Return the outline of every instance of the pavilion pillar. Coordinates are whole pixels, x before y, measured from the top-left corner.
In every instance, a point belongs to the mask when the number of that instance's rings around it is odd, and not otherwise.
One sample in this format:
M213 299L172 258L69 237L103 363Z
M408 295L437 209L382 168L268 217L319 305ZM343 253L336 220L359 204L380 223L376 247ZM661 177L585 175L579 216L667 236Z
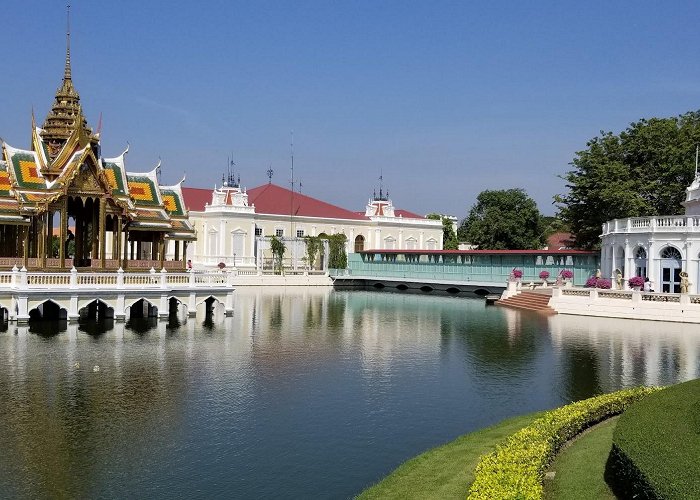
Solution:
M121 214L115 217L114 225L115 223L115 246L116 250L113 257L117 259L117 268L122 268L122 251L121 247L122 243L122 219Z
M46 266L46 233L45 235L46 226L45 221L46 217L46 213L45 213L38 217L37 224L37 255L38 265L41 270L44 270Z
M180 242L176 240L174 243L174 259L175 261L179 261L179 244Z
M23 259L24 263L23 265L25 269L28 267L29 251L29 238L30 226L25 226L23 229Z
M99 203L99 199L93 199L91 214L92 212L91 225L91 239L90 258L98 260L100 257L100 253L101 249L100 244L101 229L100 224L100 207L98 206L96 211L95 203Z
M100 265L101 269L105 269L106 265L106 204L104 199L99 199L99 247L98 249L100 261Z
M48 210L46 216L47 222L47 226L46 237L45 239L46 243L45 256L50 259L54 258L53 251L53 226L54 210Z
M165 252L166 254L165 248L166 250L165 239L165 234L163 233L159 233L159 245L158 243L159 251L159 259L160 269L164 269Z
M187 249L188 243L187 241L183 241L183 248L182 257L183 269L186 269L187 255Z
M129 256L128 251L129 253L129 234L128 227L124 229L123 239L124 237L124 243L123 247L124 251L123 257L123 261L121 264L122 269L126 269L128 266Z
M67 240L67 197L65 197L62 202L62 205L60 211L60 233L59 237L60 241L59 248L59 264L61 268L65 268L65 264Z

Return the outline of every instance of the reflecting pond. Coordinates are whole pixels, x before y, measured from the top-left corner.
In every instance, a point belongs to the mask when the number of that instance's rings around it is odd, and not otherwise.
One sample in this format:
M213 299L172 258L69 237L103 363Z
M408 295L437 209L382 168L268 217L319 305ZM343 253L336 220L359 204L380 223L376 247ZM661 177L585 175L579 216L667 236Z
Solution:
M147 319L125 324L34 325L30 328L4 324L0 332L0 489L5 497L137 497L166 498L229 497L349 498L419 452L510 416L552 407L603 392L641 384L668 384L700 376L700 329L693 325L543 315L485 306L483 299L414 294L293 288L275 289L237 289L234 317L205 321L172 316L167 323Z

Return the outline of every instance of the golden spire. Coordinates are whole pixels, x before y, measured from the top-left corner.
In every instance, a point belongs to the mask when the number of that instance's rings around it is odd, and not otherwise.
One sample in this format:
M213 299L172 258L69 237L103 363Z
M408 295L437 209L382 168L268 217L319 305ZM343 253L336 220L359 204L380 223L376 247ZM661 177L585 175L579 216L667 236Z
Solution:
M93 138L92 131L88 126L80 108L80 97L73 85L70 54L70 5L67 5L66 56L63 80L55 95L55 100L46 118L41 135L48 147L50 158L55 158L62 147L77 127L81 127L88 138Z
M64 73L64 80L71 80L70 50L70 3L67 6L67 21L66 44L66 59Z

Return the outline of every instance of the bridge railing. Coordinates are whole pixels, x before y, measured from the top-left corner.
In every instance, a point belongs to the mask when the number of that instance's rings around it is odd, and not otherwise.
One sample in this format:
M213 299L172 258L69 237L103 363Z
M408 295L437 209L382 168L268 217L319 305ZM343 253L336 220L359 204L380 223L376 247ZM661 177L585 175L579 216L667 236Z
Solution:
M234 274L211 271L167 272L164 268L158 273L152 268L147 272L125 272L121 269L114 272L78 272L75 268L67 272L30 272L23 268L18 270L16 266L10 271L0 272L0 289L31 290L60 289L91 288L120 290L133 289L194 288L230 288Z

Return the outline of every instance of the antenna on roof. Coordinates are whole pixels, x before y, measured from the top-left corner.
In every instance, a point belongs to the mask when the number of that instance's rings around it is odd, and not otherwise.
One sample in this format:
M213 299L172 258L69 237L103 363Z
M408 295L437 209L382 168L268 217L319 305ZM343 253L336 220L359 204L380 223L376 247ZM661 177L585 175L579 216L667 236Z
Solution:
M270 166L266 172L267 175L269 179L268 184L271 184L271 180L274 173L274 171L270 164Z
M294 209L293 211L294 203L294 144L293 129L291 132L291 142L290 146L291 154L291 186L290 209L290 237L294 236L293 235L293 217Z

